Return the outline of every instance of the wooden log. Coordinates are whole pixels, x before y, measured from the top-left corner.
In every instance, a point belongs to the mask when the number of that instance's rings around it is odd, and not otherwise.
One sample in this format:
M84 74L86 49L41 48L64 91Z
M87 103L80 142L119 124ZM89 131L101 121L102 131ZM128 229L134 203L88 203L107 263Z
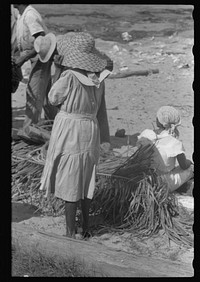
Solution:
M29 141L35 142L39 144L43 144L47 142L50 138L50 132L42 128L30 126L27 126L24 130L23 128L18 131L17 136L21 138L25 139Z
M102 276L102 274L113 277L193 277L193 270L192 265L185 264L181 262L174 262L168 260L156 259L148 257L145 257L111 249L106 246L91 241L77 240L54 234L43 232L30 228L29 226L13 222L12 225L12 242L15 243L15 242L19 243L22 248L29 250L32 248L41 252L45 255L51 255L49 256L57 255L62 258L66 259L70 256L75 257L83 261L95 271L95 276Z
M116 73L112 73L107 77L110 79L112 79L123 78L131 76L146 76L150 74L160 73L158 69L150 69L148 70L140 70L136 71L130 70Z
M112 79L123 78L131 76L146 76L150 74L154 74L159 73L159 70L157 69L151 69L147 70L140 70L136 71L130 70L125 71L116 73L111 73L108 77L108 79ZM23 82L23 83L27 83L24 79Z

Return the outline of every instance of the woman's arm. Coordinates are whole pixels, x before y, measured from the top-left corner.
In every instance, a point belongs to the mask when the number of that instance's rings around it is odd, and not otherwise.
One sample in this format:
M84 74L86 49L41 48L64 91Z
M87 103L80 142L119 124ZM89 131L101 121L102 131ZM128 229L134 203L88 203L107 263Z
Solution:
M110 143L110 137L108 121L107 114L105 98L105 85L104 83L103 92L103 93L100 107L97 114L97 119L99 123L100 133L100 142L103 143Z
M187 159L184 153L177 155L177 159L180 167L184 170L188 169L191 165L193 163L188 159Z
M20 56L15 59L15 63L17 67L21 67L25 62L34 57L38 54L37 53L34 48L34 47L28 51L23 55ZM39 32L33 35L35 38L35 39L39 36L43 36L46 34L43 32Z
M37 55L37 51L36 53L35 49L33 49L29 51L25 54L20 56L15 59L15 65L18 67L20 67L27 61L31 58L36 56Z

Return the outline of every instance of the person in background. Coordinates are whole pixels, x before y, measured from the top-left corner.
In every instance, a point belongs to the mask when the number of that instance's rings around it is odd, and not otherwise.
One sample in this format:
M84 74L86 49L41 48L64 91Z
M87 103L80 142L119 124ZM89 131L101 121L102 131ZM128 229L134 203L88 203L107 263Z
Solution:
M37 37L41 35L44 36L48 34L47 28L43 21L41 16L36 9L29 4L14 4L14 8L16 8L19 12L19 16L17 22L16 30L17 44L16 49L20 52L20 56L15 58L15 63L16 67L21 67L26 61L30 60L31 64L31 71L27 85L26 92L26 103L25 118L23 126L24 130L28 126L32 124L37 124L40 120L43 107L44 109L46 119L53 120L58 110L48 102L47 95L51 87L51 67L52 61L46 58L42 63L38 58L37 53L34 48L34 42ZM49 41L53 41L56 45L55 37L54 39L52 34L48 37Z
M23 77L21 69L21 67L17 67L15 63L15 57L19 55L19 54L16 47L17 46L16 27L18 15L19 14L17 8L16 10L12 4L11 7L11 59L12 71L12 75L11 88L12 86L11 92L14 93L15 93L19 85L19 84Z
M138 137L137 146L148 144L148 143L155 144L153 158L152 163L152 167L156 169L159 174L168 185L169 189L171 192L177 189L182 185L188 181L193 178L193 166L192 161L186 158L184 149L183 144L179 139L179 132L177 128L181 123L181 118L179 112L174 107L168 106L163 106L157 111L156 122L158 128L154 130L147 129L142 132Z
M19 14L17 9L12 5L11 6L11 52L13 56L15 49L16 51L17 42L16 31L16 27L18 16Z
M55 106L59 106L59 111L55 118L48 148L45 165L41 179L41 183L40 190L46 190L46 198L53 193L57 197L63 199L65 203L66 235L75 238L76 229L75 226L75 219L78 201L81 201L82 215L83 220L82 227L83 230L82 235L84 239L90 236L89 227L89 210L95 187L95 182L96 166L98 162L100 151L100 143L110 143L110 139L105 100L105 85L104 80L111 72L106 69L107 61L99 51L95 47L95 40L90 34L82 32L78 32L69 37L63 37L57 43L58 52L62 50L62 65L64 68L59 78L53 85L48 96L51 103Z

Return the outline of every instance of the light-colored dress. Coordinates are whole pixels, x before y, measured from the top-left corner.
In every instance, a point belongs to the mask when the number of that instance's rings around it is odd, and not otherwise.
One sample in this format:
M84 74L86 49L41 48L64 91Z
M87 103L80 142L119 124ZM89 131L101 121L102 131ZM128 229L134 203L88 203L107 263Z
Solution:
M19 14L17 8L16 10L12 4L11 7L11 50L12 54L14 54L14 50L16 46L17 42L16 31L16 27L17 23L18 15Z
M98 121L96 117L104 115L104 119L107 118L105 104L105 89L104 78L110 73L106 71L98 88L92 81L81 73L72 70L68 70L63 72L60 78L52 87L49 93L49 101L54 105L61 105L59 112L55 118L53 126L47 154L46 161L41 181L40 190L46 189L46 197L52 193L55 193L55 196L64 200L74 202L85 198L92 198L95 185L95 168L98 162L100 149L100 132L99 128L101 122L105 123L101 117Z
M152 167L157 169L158 172L168 184L170 191L173 191L180 187L183 183L187 182L193 175L193 171L192 166L185 170L181 169L179 165L177 165L177 155L181 154L185 152L182 142L176 138L170 135L167 131L163 130L160 134L156 134L153 130L146 129L138 136L138 140L137 144L155 143L154 153L152 163Z

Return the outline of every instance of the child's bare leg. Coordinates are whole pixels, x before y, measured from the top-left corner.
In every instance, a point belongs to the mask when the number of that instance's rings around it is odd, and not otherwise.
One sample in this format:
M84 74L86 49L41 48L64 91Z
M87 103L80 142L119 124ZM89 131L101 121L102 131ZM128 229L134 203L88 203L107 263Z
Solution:
M81 200L82 217L83 221L82 225L83 231L83 233L87 232L89 228L89 211L91 200L92 199L84 198L84 200Z
M77 205L77 202L70 202L66 201L65 204L65 210L66 226L66 236L69 236L75 238L75 221Z

